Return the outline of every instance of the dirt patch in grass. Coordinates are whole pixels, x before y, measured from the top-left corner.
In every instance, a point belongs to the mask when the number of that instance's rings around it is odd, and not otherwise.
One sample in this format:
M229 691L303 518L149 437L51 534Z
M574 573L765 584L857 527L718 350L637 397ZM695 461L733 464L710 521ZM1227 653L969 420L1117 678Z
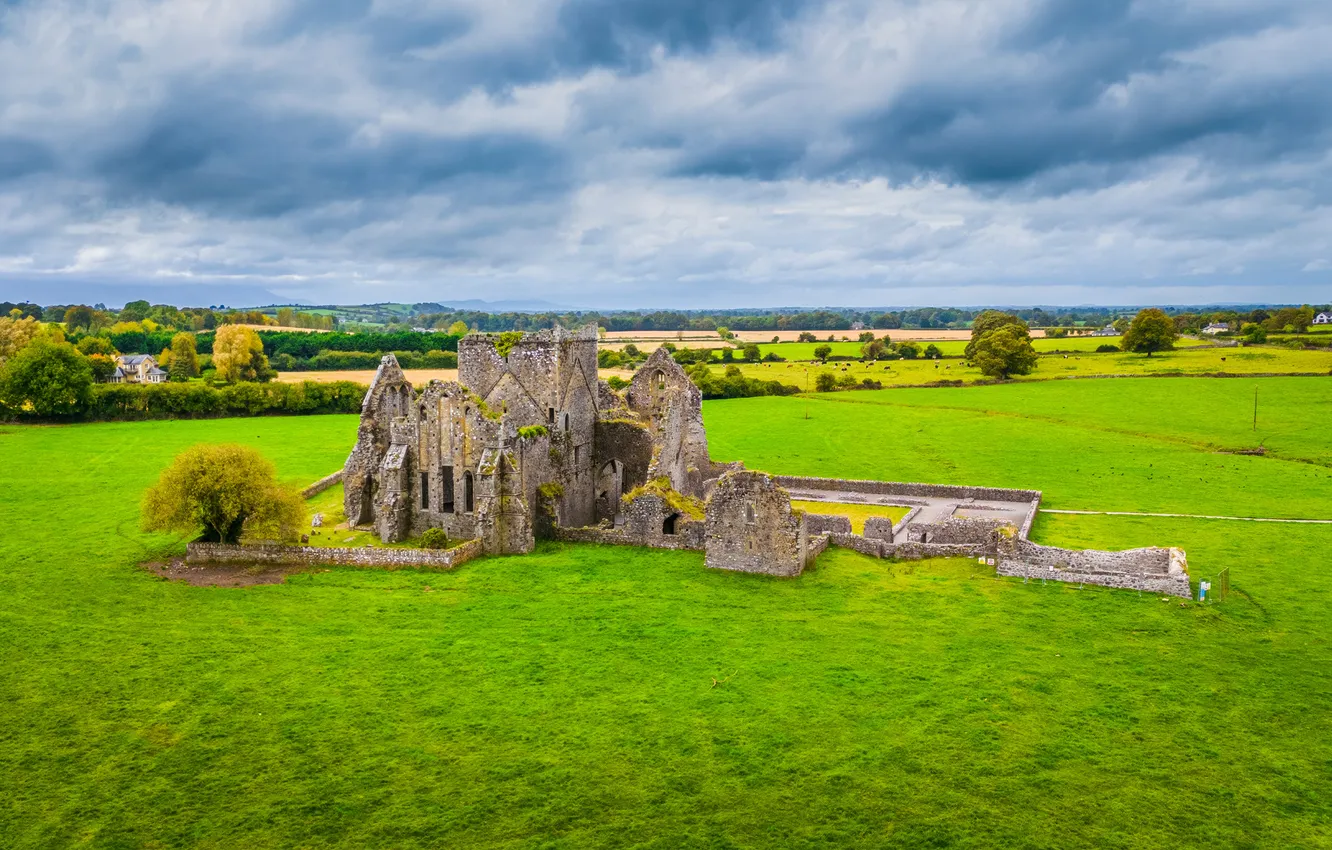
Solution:
M169 562L149 562L141 566L148 571L165 579L184 582L197 587L224 587L231 588L278 584L283 583L289 574L308 571L309 567L297 565L247 565L225 564L193 565L187 564L184 559L174 559Z

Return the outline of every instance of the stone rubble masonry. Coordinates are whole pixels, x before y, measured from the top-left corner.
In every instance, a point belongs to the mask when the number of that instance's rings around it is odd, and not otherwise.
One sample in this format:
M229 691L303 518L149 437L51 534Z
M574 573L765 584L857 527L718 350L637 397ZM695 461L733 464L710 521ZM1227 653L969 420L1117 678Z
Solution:
M851 521L848 517L836 515L826 515L805 513L805 520L806 530L809 535L818 535L830 533L851 533L852 529Z
M647 538L634 536L621 529L613 529L601 527L572 528L556 527L554 533L556 540L567 542L578 542L677 550L700 551L704 549L702 523L692 522L680 527L677 535L658 535Z
M432 549L353 547L331 548L274 544L242 544L188 543L186 561L191 564L216 563L302 565L335 565L392 569L421 567L441 569L451 569L482 555L482 543L477 540L470 540L449 549L440 550Z
M893 544L889 540L870 538L853 534L830 534L830 543L874 557L907 560L947 557L976 557L985 554L989 547L979 544L960 544L908 543Z
M339 470L316 481L301 491L301 498L308 499L319 494L342 482L344 477L344 469Z
M797 577L812 561L812 552L803 514L793 513L787 491L776 484L774 478L766 473L736 470L721 476L706 503L705 538L706 565L711 568Z
M990 545L997 529L1008 524L1000 520L950 518L938 523L916 523L906 527L906 542L970 545Z
M885 540L892 543L895 535L895 525L890 517L878 516L871 516L866 519L863 536L868 539ZM913 512L919 512L920 508L913 508ZM915 515L910 511L908 516Z
M973 499L983 501L1018 502L1032 502L1040 499L1041 491L982 487L929 484L792 476L775 476L776 484L788 489L817 490L891 496L913 496L929 498L949 498L961 500Z
M1092 550L1072 550L1040 545L1017 539L1011 546L1001 545L998 571L1000 575L1083 583L1123 589L1133 589L1182 597L1191 598L1186 556L1182 549L1154 547L1115 552Z

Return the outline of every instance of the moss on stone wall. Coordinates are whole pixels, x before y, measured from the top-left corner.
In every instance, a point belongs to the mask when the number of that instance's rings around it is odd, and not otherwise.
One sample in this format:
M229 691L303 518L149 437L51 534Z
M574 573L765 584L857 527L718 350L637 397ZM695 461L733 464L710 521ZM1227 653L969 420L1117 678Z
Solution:
M649 481L625 494L622 499L626 506L641 495L648 494L657 496L672 510L696 520L702 520L705 515L705 508L702 500L682 494L671 487L670 479L664 475Z

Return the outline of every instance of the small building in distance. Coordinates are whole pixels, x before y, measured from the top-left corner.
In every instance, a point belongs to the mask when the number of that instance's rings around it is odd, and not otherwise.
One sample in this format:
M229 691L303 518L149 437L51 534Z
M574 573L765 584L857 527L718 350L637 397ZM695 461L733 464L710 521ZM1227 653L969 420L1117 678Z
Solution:
M1201 333L1212 335L1229 332L1230 328L1228 324L1224 323L1210 323L1202 329Z
M1088 334L1093 337L1114 337L1121 336L1121 334L1112 324L1108 324L1103 328Z
M1332 324L1332 313L1324 312L1320 312L1313 319L1312 323L1320 325L1325 324Z
M141 354L118 355L116 359L117 368L108 379L108 383L158 383L165 382L168 377L168 373L158 367L157 363L151 355Z

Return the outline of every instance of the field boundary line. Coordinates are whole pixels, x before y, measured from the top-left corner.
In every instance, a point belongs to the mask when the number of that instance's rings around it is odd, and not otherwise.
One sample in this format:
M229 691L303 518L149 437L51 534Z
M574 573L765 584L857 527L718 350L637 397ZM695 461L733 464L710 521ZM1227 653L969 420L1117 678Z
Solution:
M1135 512L1117 511L1064 510L1056 509L1040 509L1040 513L1071 515L1117 516L1140 517L1204 519L1216 520L1279 523L1308 524L1332 524L1332 519L1305 519L1242 517L1213 515L1199 515L1176 513Z

